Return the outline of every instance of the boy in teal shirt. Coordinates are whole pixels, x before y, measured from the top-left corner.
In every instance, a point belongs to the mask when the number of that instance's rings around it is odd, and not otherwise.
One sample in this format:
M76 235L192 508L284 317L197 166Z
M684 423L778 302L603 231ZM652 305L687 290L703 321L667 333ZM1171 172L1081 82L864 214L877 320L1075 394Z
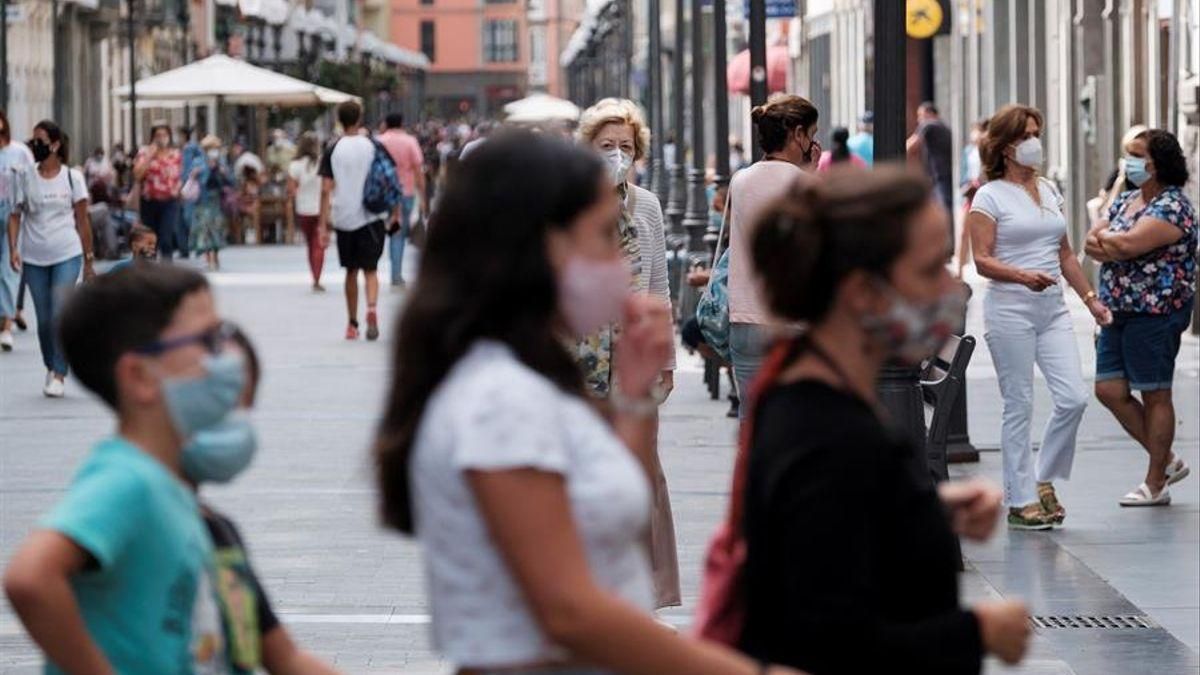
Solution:
M195 432L219 422L236 404L245 379L239 352L225 349L231 329L220 320L204 278L195 272L172 266L132 266L79 288L60 318L60 340L73 373L117 413L117 435L100 442L85 460L65 496L22 545L5 571L4 589L26 629L47 657L46 672L148 674L222 672L225 661L219 614L210 583L211 544L193 494L181 480L181 449Z

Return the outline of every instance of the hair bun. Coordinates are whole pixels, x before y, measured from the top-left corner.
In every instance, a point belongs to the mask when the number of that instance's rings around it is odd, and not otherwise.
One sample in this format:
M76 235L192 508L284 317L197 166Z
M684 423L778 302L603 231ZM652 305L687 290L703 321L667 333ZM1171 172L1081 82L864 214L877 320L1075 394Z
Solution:
M752 108L751 113L751 119L756 122L762 119L766 115L767 111L766 105L759 105Z

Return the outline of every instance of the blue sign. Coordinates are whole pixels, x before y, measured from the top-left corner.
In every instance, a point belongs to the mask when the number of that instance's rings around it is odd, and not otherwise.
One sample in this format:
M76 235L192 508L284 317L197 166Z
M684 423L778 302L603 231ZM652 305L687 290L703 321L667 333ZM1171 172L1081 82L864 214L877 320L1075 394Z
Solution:
M796 16L796 4L795 0L765 0L766 19L792 18ZM744 16L748 19L750 15L750 7L749 0L744 3Z

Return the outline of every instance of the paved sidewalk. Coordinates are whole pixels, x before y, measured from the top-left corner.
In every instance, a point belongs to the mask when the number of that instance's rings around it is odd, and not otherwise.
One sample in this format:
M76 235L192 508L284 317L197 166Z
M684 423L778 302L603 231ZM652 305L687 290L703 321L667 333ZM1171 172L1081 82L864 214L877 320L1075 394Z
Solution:
M326 295L309 294L301 247L232 248L223 255L227 271L211 276L223 312L245 326L262 351L265 375L256 416L263 447L253 467L232 486L206 489L206 497L238 520L273 603L299 641L351 673L437 673L446 671L429 644L420 556L415 544L379 527L368 447L382 405L387 376L390 329L402 294L385 289L380 311L385 330L380 343L345 343L339 269L329 269ZM967 599L1013 595L1028 598L1037 614L1117 613L1148 616L1157 628L1130 630L1064 629L1039 631L1031 659L1015 672L990 665L989 672L1052 673L1199 672L1200 645L1200 477L1191 477L1174 491L1175 504L1168 509L1132 512L1118 508L1115 500L1136 483L1145 459L1103 410L1093 403L1085 416L1074 480L1061 488L1070 515L1067 529L1050 534L1001 534L987 546L968 546L963 586ZM19 334L17 352L0 355L0 564L59 494L90 443L112 428L106 411L71 382L66 400L50 401L40 397L41 370L34 333ZM661 451L671 488L680 552L684 606L664 612L665 619L685 626L694 606L703 549L726 504L736 423L723 417L727 403L707 400L698 359L682 355L677 391L663 413ZM981 446L997 445L1000 401L986 348L981 344L970 372L972 438ZM1200 345L1190 339L1181 358L1176 392L1180 399L1179 451L1200 469L1197 375ZM0 673L35 673L40 660L5 603L0 603ZM955 469L999 478L999 455L986 452L980 464ZM1041 388L1037 400L1039 424L1049 407ZM1091 349L1080 331L1086 370ZM973 309L972 332L981 332Z

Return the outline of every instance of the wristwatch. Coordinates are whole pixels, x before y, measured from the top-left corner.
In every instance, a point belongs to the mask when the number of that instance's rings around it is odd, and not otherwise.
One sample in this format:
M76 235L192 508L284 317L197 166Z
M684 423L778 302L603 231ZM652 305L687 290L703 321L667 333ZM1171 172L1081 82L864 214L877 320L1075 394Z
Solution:
M1098 298L1097 294L1094 290L1090 290L1084 295L1083 300L1085 304L1093 300Z
M84 254L84 258L86 262L90 263L94 261L94 253L89 251Z

